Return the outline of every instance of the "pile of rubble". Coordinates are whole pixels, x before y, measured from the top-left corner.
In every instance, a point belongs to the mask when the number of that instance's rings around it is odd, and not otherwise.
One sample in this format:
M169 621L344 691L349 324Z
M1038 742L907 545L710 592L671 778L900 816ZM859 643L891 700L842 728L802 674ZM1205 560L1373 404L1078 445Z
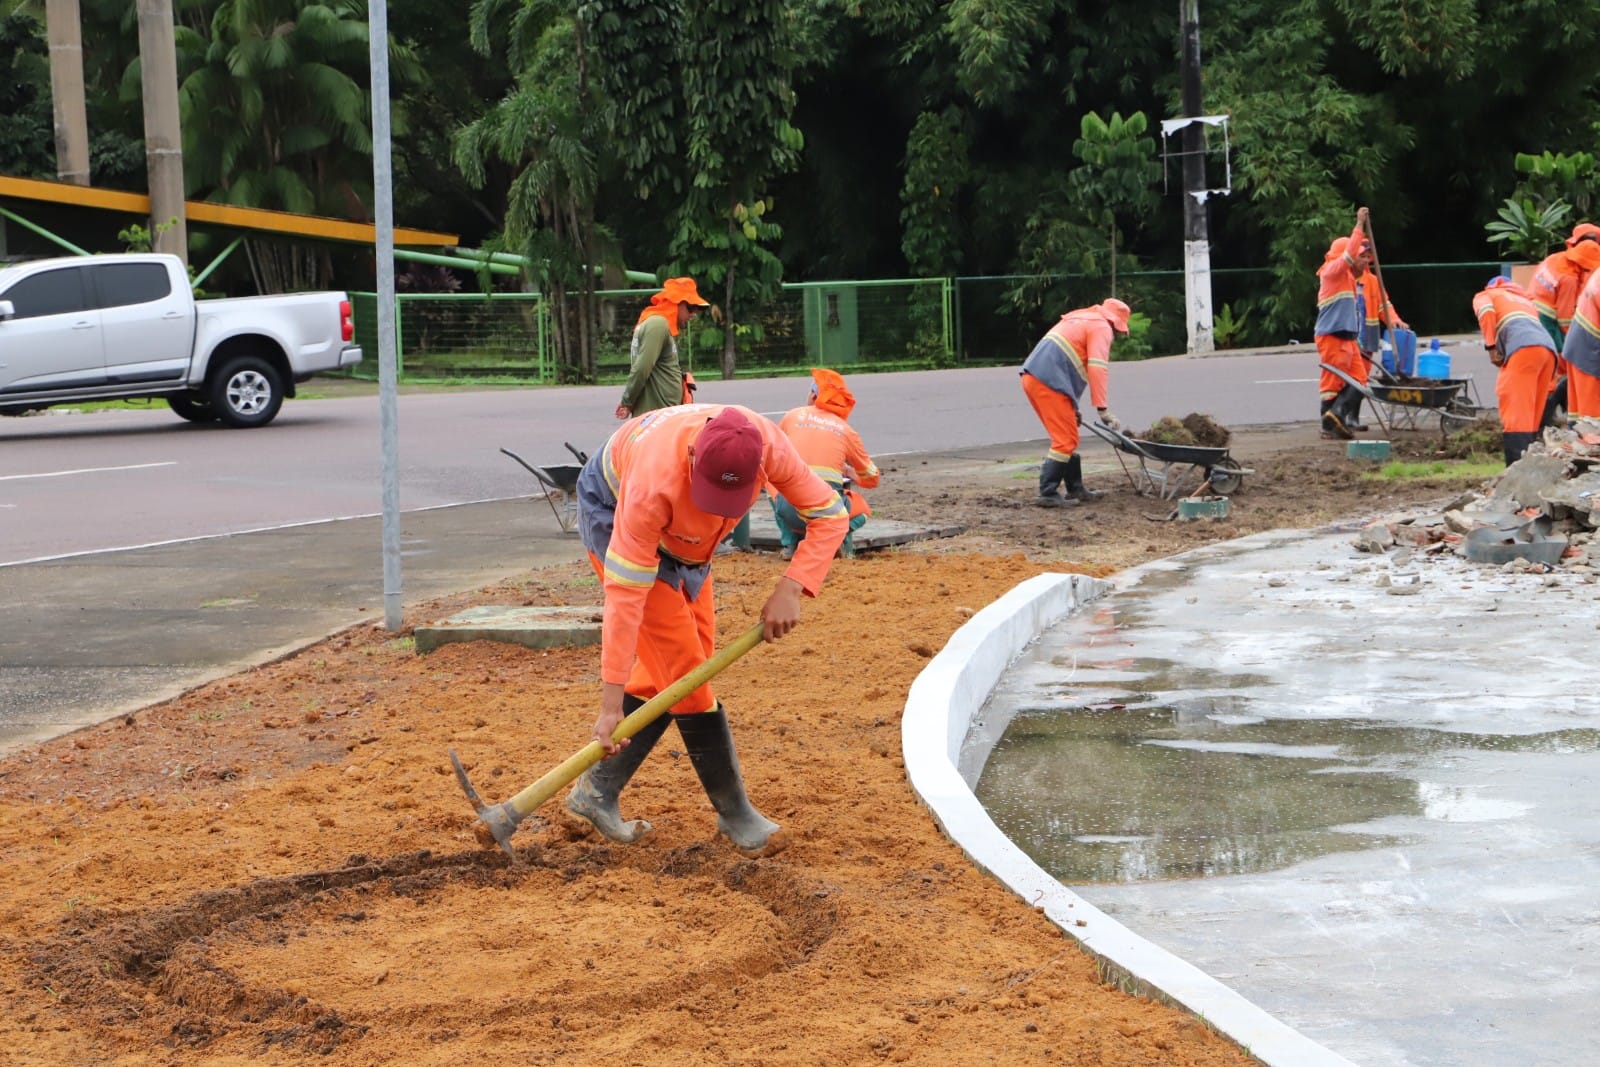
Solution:
M1600 543L1595 536L1600 527L1600 420L1583 419L1572 429L1547 429L1517 462L1485 484L1484 491L1458 497L1441 513L1401 520L1381 519L1361 529L1354 543L1360 552L1385 553L1399 546L1420 554L1454 553L1474 562L1497 565L1510 572L1548 573L1558 569L1593 578L1600 575Z

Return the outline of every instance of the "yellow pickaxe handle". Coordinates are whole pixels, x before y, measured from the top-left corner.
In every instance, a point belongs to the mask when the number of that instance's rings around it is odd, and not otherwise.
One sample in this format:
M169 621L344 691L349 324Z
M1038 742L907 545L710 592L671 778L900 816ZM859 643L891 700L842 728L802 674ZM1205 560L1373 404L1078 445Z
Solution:
M501 805L488 806L481 803L454 751L450 753L460 783L494 838L507 853L516 858L508 842L518 823L561 789L602 759L604 750L598 740L592 740L584 747ZM613 742L631 737L761 642L765 623L757 623L701 664L670 685L622 720L612 732Z

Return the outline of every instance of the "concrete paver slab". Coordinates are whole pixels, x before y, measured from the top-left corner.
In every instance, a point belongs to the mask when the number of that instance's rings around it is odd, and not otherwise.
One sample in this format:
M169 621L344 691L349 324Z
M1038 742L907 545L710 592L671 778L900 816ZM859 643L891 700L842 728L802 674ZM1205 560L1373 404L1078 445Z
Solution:
M415 627L413 631L416 650L420 653L430 652L445 644L477 640L492 640L534 648L581 647L600 643L602 614L595 607L513 607L485 605L468 609L433 623Z

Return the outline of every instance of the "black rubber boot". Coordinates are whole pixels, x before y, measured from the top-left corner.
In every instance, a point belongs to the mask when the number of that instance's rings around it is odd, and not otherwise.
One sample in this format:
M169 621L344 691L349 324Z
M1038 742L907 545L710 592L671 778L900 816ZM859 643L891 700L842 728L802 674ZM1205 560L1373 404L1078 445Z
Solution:
M1520 459L1531 444L1539 438L1539 434L1531 432L1507 432L1502 434L1502 443L1505 462L1508 467Z
M1323 437L1348 440L1354 438L1352 432L1344 426L1338 407L1338 397L1321 400L1321 425Z
M1352 386L1346 385L1340 395L1344 401L1341 419L1346 428L1354 432L1364 432L1369 428L1364 424L1360 422L1359 413L1364 397L1360 391Z
M1100 499L1104 494L1100 491L1088 490L1083 482L1081 457L1075 453L1066 464L1065 479L1065 491L1068 496L1078 501L1088 502Z
M1045 458L1040 469L1038 505L1046 507L1059 507L1069 503L1058 493L1066 474L1067 464L1061 461Z
M746 793L725 711L719 703L715 710L703 713L675 716L686 751L706 793L718 815L718 830L730 839L739 851L748 856L772 855L787 846L788 839L779 826L762 816L751 804Z
M595 765L576 780L564 804L568 811L590 822L603 836L616 843L633 844L651 830L651 824L644 820L622 820L619 809L619 795L665 731L672 718L670 714L663 714L637 732L621 751ZM623 704L625 713L630 714L647 701L625 693Z

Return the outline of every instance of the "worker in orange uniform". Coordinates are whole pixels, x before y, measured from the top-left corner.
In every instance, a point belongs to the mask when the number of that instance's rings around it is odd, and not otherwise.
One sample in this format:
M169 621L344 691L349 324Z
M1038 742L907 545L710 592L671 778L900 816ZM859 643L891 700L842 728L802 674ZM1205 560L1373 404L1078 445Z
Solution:
M779 423L811 470L845 498L850 517L849 530L838 552L845 558L854 557L853 534L871 515L865 500L846 483L869 489L879 486L882 476L866 449L858 432L846 422L856 403L842 376L829 368L814 368L811 372L813 380L807 404L788 411ZM806 522L784 497L775 494L771 500L785 559L791 559L799 543L806 535Z
M717 827L746 855L770 855L788 844L778 825L763 817L746 796L726 712L708 684L701 686L629 739L613 742L612 734L621 719L714 654L715 618L711 564L717 546L748 511L765 484L772 484L808 522L808 534L761 610L765 640L778 640L799 624L801 595L816 596L848 527L841 496L811 471L785 434L764 417L737 405L696 404L667 408L628 420L582 468L577 484L579 529L603 590L600 711L592 733L608 755L576 781L565 805L613 841L631 844L650 829L649 822L622 820L617 797L671 722L675 722L692 765L718 816Z
M1111 297L1100 304L1068 312L1042 337L1020 369L1023 391L1049 435L1049 450L1041 467L1037 501L1041 506L1056 507L1097 499L1101 494L1085 488L1078 447L1081 397L1086 388L1103 424L1117 430L1121 424L1109 411L1107 394L1109 358L1114 331L1127 335L1130 307L1122 301Z
M1600 268L1591 273L1579 295L1570 329L1561 354L1566 366L1567 380L1567 406L1569 423L1579 418L1600 419Z
M1377 272L1376 254L1374 250L1369 265L1358 280L1364 314L1362 327L1358 337L1358 344L1363 357L1358 364L1358 373L1353 377L1364 386L1369 382L1372 365L1379 360L1383 331L1387 328L1392 338L1395 331L1409 328L1393 306ZM1344 420L1348 429L1357 432L1365 431L1367 427L1359 421L1362 394L1357 391L1346 408L1349 416Z
M1548 256L1540 263L1527 287L1527 294L1538 309L1539 318L1554 343L1557 354L1561 353L1576 308L1578 297L1589 275L1600 263L1600 227L1590 223L1578 223L1567 238L1563 249Z
M1333 240L1318 272L1319 286L1314 337L1320 362L1344 372L1354 381L1364 382L1365 363L1358 340L1367 315L1360 280L1371 261L1371 246L1364 233L1369 209L1362 207L1357 210L1357 223L1349 236ZM1323 437L1351 439L1355 408L1360 405L1361 389L1324 368L1319 379Z
M1472 301L1485 346L1497 370L1496 393L1503 428L1502 443L1507 466L1517 461L1540 432L1546 400L1555 380L1556 356L1554 344L1540 320L1539 309L1526 292L1502 276L1496 276Z
M630 342L630 372L624 386L621 400L615 410L616 417L623 420L652 411L690 401L694 387L693 379L682 369L676 343L677 336L700 308L710 305L699 295L693 278L681 277L667 280L639 316Z

